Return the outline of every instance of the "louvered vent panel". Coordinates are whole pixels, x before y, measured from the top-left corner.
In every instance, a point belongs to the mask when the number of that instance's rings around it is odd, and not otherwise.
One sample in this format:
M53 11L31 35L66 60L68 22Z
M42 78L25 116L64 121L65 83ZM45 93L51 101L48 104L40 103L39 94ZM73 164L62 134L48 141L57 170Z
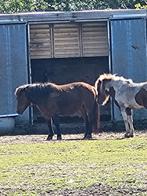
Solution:
M80 56L80 52L79 35L79 25L77 24L55 24L54 27L54 56L55 58L70 57L78 57Z
M108 46L107 29L106 22L99 22L95 23L83 23L82 28L82 40L83 52L83 56L87 57L94 56L108 56Z
M30 25L30 47L31 59L52 58L56 58L77 57L81 57L104 56L108 56L108 43L107 30L107 26L106 22L87 22L82 24L79 23L75 24L65 24L67 23L61 24L52 24L54 25L46 24L34 24Z
M50 58L52 57L52 53L51 38L51 28L49 24L42 24L38 25L30 25L30 47L31 59L37 59L46 58Z

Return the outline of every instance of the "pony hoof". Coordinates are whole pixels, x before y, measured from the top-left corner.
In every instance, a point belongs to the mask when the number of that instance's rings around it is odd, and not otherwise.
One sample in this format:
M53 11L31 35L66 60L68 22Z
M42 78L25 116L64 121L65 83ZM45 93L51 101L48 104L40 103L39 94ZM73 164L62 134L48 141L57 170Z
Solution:
M53 136L48 136L46 140L48 141L52 140Z
M133 137L133 134L127 134L127 132L124 136L125 138L129 138Z
M62 136L60 135L61 136L57 136L57 140L62 140Z

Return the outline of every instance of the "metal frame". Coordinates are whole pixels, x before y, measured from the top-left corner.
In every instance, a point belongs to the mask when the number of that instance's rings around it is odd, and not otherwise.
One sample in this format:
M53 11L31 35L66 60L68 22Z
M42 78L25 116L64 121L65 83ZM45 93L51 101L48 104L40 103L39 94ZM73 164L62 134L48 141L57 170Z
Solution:
M111 28L110 21L107 21L107 28L108 42L109 54L108 58L109 58L108 62L109 60L109 73L113 73L112 66L112 57L111 53L112 55L111 50ZM111 121L114 121L114 104L111 100L111 107L110 105L111 109L110 107L111 111Z
M26 27L27 33L26 32L27 37L27 54L28 68L27 66L28 70L28 83L32 83L32 74L31 65L30 50L30 30L28 22ZM29 107L29 121L32 126L33 124L33 111L32 107Z

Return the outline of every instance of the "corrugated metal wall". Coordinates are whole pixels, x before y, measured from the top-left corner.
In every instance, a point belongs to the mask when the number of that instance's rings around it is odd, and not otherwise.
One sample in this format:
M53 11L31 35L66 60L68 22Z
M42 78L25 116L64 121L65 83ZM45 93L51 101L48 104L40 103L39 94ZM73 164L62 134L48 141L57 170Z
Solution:
M27 58L27 46L26 25L24 24L1 24L0 27L0 114L11 114L16 113L16 99L14 94L15 88L21 84L28 82ZM23 115L24 119L28 120L28 112L27 112Z
M112 20L111 23L111 35L112 57L112 69L113 73L116 73L125 77L130 78L137 82L147 81L147 33L146 20L144 19L127 19L123 20L119 19L120 20ZM143 109L145 110L138 110L134 112L134 115L135 119L147 119L147 110ZM114 111L114 116L115 120L121 120L122 118L117 108L115 106Z
M30 45L31 59L51 58L55 58L78 57L85 57L104 56L108 56L108 49L107 26L107 22L87 22L83 23L76 23L54 24L51 25L47 24L42 24L38 25L32 24L30 26Z

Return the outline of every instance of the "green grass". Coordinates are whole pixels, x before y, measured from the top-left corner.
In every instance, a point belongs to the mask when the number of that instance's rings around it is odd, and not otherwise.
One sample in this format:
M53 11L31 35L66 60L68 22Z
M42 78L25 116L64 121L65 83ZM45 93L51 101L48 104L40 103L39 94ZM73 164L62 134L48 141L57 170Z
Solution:
M140 188L141 189L146 188L147 184L147 137L133 137L135 138L122 140L110 139L83 141L82 140L54 142L34 143L20 143L0 144L0 194L5 193L8 195L35 195L47 192L51 190L84 188L95 184L100 183L114 187Z

